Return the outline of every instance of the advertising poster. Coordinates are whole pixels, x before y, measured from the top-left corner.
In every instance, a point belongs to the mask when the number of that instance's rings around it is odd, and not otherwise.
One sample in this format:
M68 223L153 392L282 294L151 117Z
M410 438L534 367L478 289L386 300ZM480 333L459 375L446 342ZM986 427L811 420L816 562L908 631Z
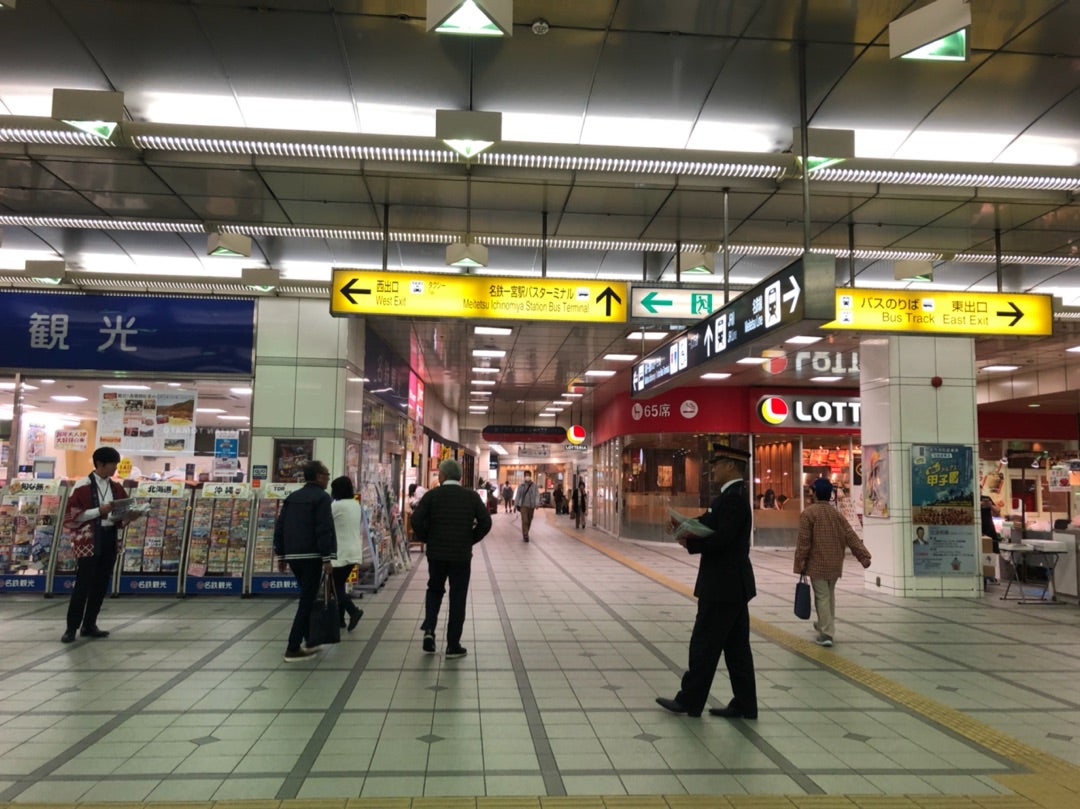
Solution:
M979 572L975 522L975 472L971 447L958 445L912 445L912 525L913 571L915 575L973 575Z
M303 465L313 459L315 439L274 439L274 466L272 482L284 483L303 482Z
M889 477L887 445L863 445L862 450L862 467L865 473L863 477L863 517L888 518L889 514L888 491Z
M57 429L54 434L54 447L57 452L62 451L84 451L87 447L89 434L88 430L70 429Z
M196 392L179 390L157 392L151 391L133 393L101 389L98 408L98 445L113 447L122 452L161 454L193 454L195 445L195 420Z

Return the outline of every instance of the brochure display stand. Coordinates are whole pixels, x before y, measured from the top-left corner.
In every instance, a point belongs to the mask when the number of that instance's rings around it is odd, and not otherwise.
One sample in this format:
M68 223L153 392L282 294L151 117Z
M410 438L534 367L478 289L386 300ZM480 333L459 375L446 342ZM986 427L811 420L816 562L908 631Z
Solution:
M0 594L23 592L47 592L49 564L61 522L67 493L58 480L33 480L15 480L0 491Z
M138 503L135 507L145 511L144 515L129 524L124 530L117 593L179 593L179 588L182 550L191 497L183 481L141 481L133 494Z
M273 551L274 530L281 505L287 496L305 484L299 483L263 483L257 491L255 506L255 525L250 570L246 592L251 595L297 595L299 591L295 578L288 569L283 573L278 570L278 559Z
M188 544L185 560L183 594L241 594L243 590L243 577L251 530L252 499L250 486L245 483L204 483L196 494L191 515Z

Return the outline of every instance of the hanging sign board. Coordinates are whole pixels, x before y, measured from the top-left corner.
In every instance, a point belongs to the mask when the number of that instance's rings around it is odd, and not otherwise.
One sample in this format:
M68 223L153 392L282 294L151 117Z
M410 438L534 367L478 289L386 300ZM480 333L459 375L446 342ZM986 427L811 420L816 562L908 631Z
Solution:
M1052 296L1015 293L981 293L977 292L843 288L836 290L836 318L821 328L915 333L964 334L1048 335L1053 333Z

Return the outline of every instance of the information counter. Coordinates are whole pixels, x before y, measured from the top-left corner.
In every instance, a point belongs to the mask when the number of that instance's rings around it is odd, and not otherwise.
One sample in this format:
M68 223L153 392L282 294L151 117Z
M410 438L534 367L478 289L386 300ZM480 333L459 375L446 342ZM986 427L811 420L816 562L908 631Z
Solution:
M1080 599L1080 567L1077 556L1078 544L1080 540L1080 529L1072 528L1063 530L1055 530L1052 535L1053 540L1064 543L1065 550L1059 558L1058 563L1054 571L1054 589L1057 594L1072 599Z

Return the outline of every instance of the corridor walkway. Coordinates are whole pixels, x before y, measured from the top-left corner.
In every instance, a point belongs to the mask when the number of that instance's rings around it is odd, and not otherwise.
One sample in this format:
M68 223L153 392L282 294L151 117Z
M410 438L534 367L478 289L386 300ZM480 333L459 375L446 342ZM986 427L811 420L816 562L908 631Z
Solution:
M1076 686L1080 649L1080 608L1016 605L991 594L980 600L900 600L866 591L855 562L838 588L838 643L830 650L812 644L812 627L791 615L791 552L762 550L753 554L760 594L750 605L761 714L757 722L672 716L652 702L677 691L695 610L691 592L697 562L676 545L614 541L548 509L538 512L529 544L522 543L516 516L499 513L490 536L475 550L464 659L445 660L440 630L439 655L422 654L419 631L427 566L421 559L360 602L366 613L356 631L309 663L284 664L281 654L295 602L269 599L123 597L107 601L100 622L113 637L60 645L65 602L17 595L0 597L0 805L139 802L224 807L440 807L687 809L691 807L1080 807L1080 694ZM722 668L709 704L724 705L730 694Z

